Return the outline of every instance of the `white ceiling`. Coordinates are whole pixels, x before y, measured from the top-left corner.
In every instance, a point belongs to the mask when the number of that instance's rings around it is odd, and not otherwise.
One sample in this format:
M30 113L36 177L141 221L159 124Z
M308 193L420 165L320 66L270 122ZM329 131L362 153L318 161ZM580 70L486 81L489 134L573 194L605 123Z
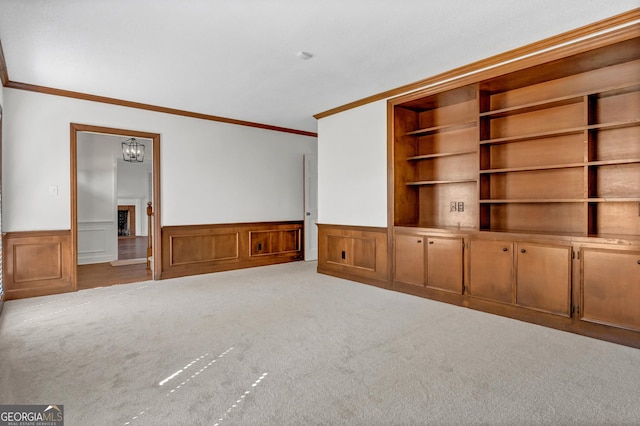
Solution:
M314 114L394 88L639 7L639 0L201 0L0 0L0 36L11 81L33 84L307 131L316 131ZM312 52L314 58L304 61L295 56L298 51Z

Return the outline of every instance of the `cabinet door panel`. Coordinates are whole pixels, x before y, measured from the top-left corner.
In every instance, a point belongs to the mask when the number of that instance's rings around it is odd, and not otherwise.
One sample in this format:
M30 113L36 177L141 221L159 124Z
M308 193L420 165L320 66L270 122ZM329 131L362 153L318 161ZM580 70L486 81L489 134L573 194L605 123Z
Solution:
M514 303L513 278L512 270L513 268L513 242L497 241L473 240L470 243L469 294L473 296L492 300L505 303Z
M395 281L416 285L424 286L425 280L424 237L412 235L396 235L395 242Z
M570 316L571 260L571 247L528 243L518 243L516 247L516 303L521 306L532 308L568 317Z
M582 287L581 320L612 325L633 330L640 331L640 251L624 251L591 249L585 248L582 252Z
M349 241L351 240L346 237L333 235L329 235L327 238L327 261L329 262L343 264L348 264L347 252L349 251Z
M462 283L463 279L462 274L463 269L462 264L463 260L462 239L456 238L447 238L429 237L427 247L427 286L430 287L462 294Z
M352 260L353 266L371 270L375 270L376 256L376 241L372 238L353 238L353 256Z

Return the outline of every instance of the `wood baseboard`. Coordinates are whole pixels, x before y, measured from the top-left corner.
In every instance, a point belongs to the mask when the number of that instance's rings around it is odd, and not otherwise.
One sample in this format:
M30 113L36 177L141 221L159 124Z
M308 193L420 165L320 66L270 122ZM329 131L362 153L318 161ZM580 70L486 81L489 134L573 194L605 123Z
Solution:
M61 293L74 290L72 281L71 236L69 230L58 231L11 232L3 235L3 261L4 269L3 284L5 292L4 296L7 300Z
M267 222L174 226L162 227L163 252L162 257L162 279L209 273L303 260L303 221L288 221L286 222Z
M337 270L320 265L318 265L317 270L318 273L348 280L360 283L374 286L385 289L388 289L387 281L381 280L373 279L359 275Z

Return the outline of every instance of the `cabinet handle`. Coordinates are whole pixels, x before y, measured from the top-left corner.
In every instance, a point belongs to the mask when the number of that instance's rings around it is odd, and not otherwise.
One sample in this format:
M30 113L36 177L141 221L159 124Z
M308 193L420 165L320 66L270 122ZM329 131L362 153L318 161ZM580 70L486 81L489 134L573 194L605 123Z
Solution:
M430 245L434 244L434 241L429 241L429 244L432 244Z
M526 250L525 249L521 249L520 252L522 253L526 253Z
M638 259L637 264L640 265L640 260L639 261Z
M507 247L503 247L502 250L503 252L507 252L508 250L508 248Z
M417 240L417 243L422 243L422 240Z

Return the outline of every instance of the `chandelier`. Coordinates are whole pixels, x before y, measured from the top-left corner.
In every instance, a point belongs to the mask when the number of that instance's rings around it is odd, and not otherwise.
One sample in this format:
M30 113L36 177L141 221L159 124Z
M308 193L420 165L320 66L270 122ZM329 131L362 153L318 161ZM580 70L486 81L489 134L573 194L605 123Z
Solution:
M122 152L124 161L131 162L143 162L144 158L144 154L145 146L134 138L129 138L131 139L126 140L121 143L122 148Z

